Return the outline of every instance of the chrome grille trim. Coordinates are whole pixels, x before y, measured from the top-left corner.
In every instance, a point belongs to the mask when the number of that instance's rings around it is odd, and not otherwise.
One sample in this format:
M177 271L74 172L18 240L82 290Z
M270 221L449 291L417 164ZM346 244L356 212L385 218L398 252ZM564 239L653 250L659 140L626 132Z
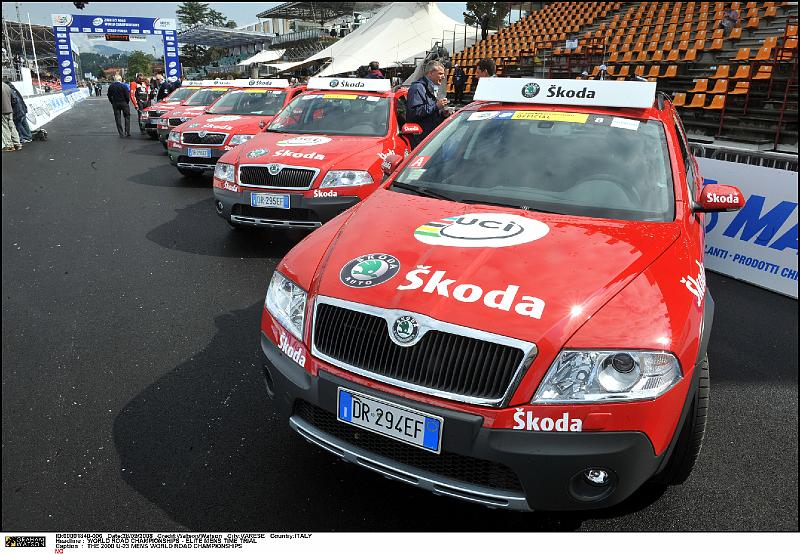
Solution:
M187 142L186 139L187 135L197 135L198 140L200 138L197 131L186 131L181 134L181 143L184 144L194 146L221 146L226 142L229 135L226 133L210 132L205 135L207 136L202 138L214 136L215 137L221 136L222 140L218 142Z
M311 351L312 355L335 366L365 377L397 387L454 401L490 407L503 407L507 406L520 381L538 353L538 348L534 343L437 320L426 315L405 310L381 308L326 296L318 295L314 300L314 305L311 336ZM317 349L316 342L316 326L318 319L318 309L321 304L325 304L364 313L384 319L387 323L387 331L398 317L411 314L417 321L419 326L419 340L428 331L434 330L518 349L523 353L522 360L515 370L503 395L497 398L486 398L459 394L431 388L400 380L357 367L329 356Z
M238 184L249 188L255 188L271 190L290 190L295 191L306 190L310 190L313 186L318 177L320 172L320 168L302 166L286 165L276 161L281 167L281 171L284 169L294 169L312 171L314 172L307 187L278 187L263 185L243 183L241 179L241 172L244 167L252 167L267 168L270 164L241 164L238 169L237 174Z

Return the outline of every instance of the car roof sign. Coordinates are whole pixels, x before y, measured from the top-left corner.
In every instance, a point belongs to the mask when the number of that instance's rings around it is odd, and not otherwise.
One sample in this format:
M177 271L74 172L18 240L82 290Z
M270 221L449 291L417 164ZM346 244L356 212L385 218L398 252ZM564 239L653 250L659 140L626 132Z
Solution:
M290 86L288 79L238 79L230 81L233 86L245 88L248 87L261 87L259 88L267 87L286 88Z
M518 103L545 104L631 108L650 108L655 101L656 82L555 79L517 78L480 78L473 100Z
M371 79L349 78L327 77L311 77L308 82L307 89L338 90L368 91L371 92L389 92L391 89L391 82L387 79Z

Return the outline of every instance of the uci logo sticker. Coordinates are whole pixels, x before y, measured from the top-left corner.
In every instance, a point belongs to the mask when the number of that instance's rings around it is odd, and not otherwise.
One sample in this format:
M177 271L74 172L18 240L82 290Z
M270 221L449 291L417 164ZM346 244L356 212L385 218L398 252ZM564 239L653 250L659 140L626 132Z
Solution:
M253 159L264 155L269 153L269 149L257 149L252 151L247 154L247 158Z
M538 94L540 90L540 86L536 83L527 83L527 84L523 86L521 93L526 98L533 98Z
M399 272L400 264L398 260L393 256L382 253L375 253L361 256L350 261L344 266L340 272L340 279L343 284L355 288L364 288L381 284L389 280Z
M419 325L415 318L409 315L398 317L392 326L392 337L396 343L402 346L407 346L416 340L419 334Z
M432 245L463 247L499 247L519 245L537 240L545 236L549 231L549 227L543 222L511 214L497 213L477 213L443 218L441 220L429 222L417 228L414 233L415 238L421 242Z

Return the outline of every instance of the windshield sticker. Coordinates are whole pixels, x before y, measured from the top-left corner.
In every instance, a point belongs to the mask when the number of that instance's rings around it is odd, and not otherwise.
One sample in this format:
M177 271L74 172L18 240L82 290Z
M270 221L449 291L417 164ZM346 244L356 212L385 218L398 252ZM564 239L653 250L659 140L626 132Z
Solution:
M419 156L413 160L409 165L408 167L411 168L422 168L428 160L430 156Z
M485 111L481 112L475 112L470 115L467 119L469 121L480 121L492 119L497 118L500 112L494 111Z
M502 112L498 114L497 118L500 119L509 119L513 118L515 112Z
M277 146L309 146L323 144L330 142L331 138L320 136L298 136L289 139L285 139L277 142Z
M350 261L344 265L340 272L340 279L342 283L350 287L357 288L364 288L381 284L389 280L399 272L400 268L400 262L393 256L383 253L375 253L360 256Z
M407 173L407 179L410 181L418 180L423 176L426 171L425 169L409 169Z
M241 119L241 116L220 116L216 117L207 119L207 122L220 122L233 121Z
M610 116L590 116L589 123L597 125L609 126L613 118Z
M268 90L266 89L248 89L246 92L248 93L257 94L262 94L268 92ZM239 91L241 92L245 92L245 91Z
M371 102L378 102L380 99L380 97L374 96L365 96L367 97L363 97L366 101Z
M440 270L431 272L432 266L424 266L420 265L405 275L406 283L398 286L396 290L416 290L422 288L422 293L435 294L464 303L474 303L481 300L486 307L506 311L511 311L512 305L516 314L537 319L541 319L545 303L542 299L524 295L516 302L520 287L516 285L509 285L502 289L488 291L484 295L484 290L478 285L465 283L457 284L455 279L445 279L446 270ZM421 277L427 275L427 282Z
M511 119L516 120L528 120L551 121L557 121L579 123L586 123L588 118L588 114L575 113L569 112L541 111L516 111Z
M318 99L323 97L323 95L319 94L308 94L310 95L306 95L300 96L300 99L303 100Z
M635 131L638 130L641 121L624 118L618 117L614 117L609 125L612 127L616 127Z
M209 90L214 91L226 91L229 89L225 88L212 88Z
M327 93L323 95L323 99L338 99L353 100L357 99L357 95L353 94L331 93Z
M416 239L426 244L442 246L467 247L502 247L519 245L537 240L548 234L549 228L545 223L517 215L500 213L475 213L458 216L446 217L436 221L432 221L418 227L414 233Z

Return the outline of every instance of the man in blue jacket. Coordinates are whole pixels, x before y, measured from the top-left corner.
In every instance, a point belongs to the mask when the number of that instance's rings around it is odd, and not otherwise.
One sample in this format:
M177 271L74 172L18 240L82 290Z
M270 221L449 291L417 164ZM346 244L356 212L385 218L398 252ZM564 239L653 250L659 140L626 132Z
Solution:
M113 108L115 119L117 129L120 137L130 137L130 90L126 84L123 84L121 76L115 75L115 82L110 85L107 92L107 96ZM125 125L123 130L122 121L124 116Z
M407 109L408 113L408 121L419 124L423 130L423 134L410 136L412 149L422 141L441 123L447 118L446 108L448 101L446 97L437 100L437 95L445 75L445 69L442 63L438 61L430 61L425 64L423 77L413 82L409 88Z

